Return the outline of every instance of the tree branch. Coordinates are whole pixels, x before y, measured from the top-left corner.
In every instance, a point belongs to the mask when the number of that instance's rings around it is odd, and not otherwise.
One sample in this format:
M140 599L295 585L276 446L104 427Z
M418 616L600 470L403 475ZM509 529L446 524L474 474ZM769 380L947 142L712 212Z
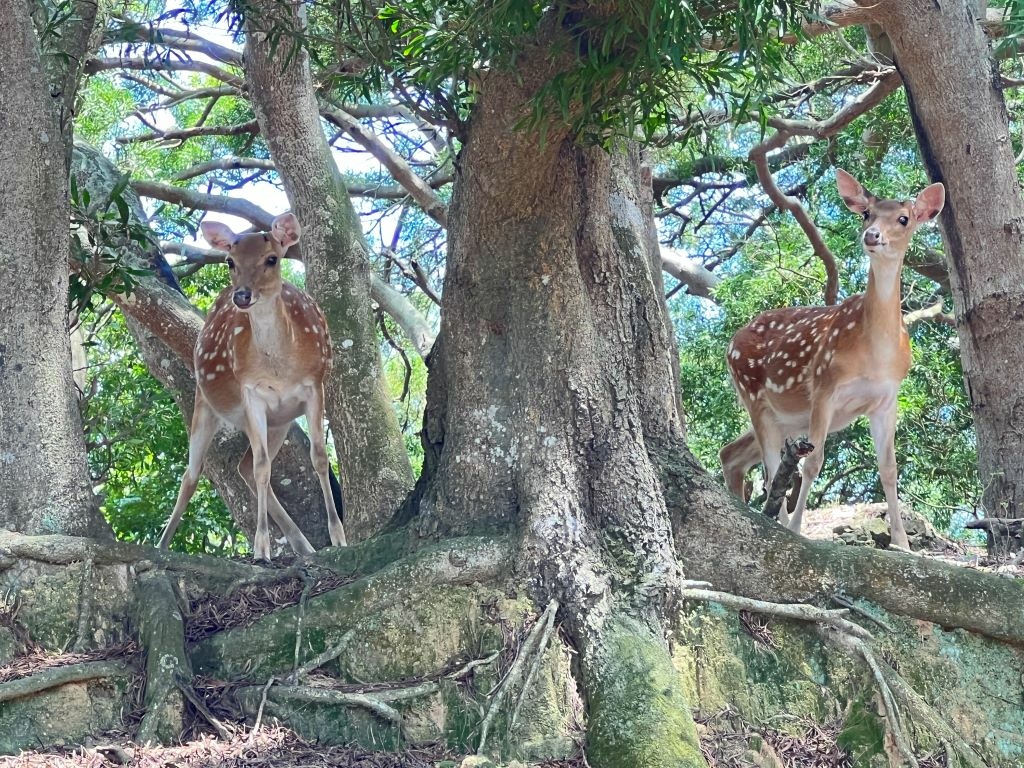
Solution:
M84 71L91 75L101 71L112 70L160 71L167 72L190 71L205 74L239 89L244 88L244 82L241 77L237 76L222 68L204 61L184 60L151 59L130 57L93 57L86 61Z
M797 198L785 194L772 176L767 157L770 152L784 147L792 136L811 136L817 139L829 138L844 128L851 122L877 105L901 84L900 74L891 68L873 85L825 121L800 121L771 118L768 123L778 131L751 149L749 155L765 192L779 210L787 210L792 214L807 236L815 253L822 261L826 270L825 304L835 304L838 297L838 269L835 258L807 211Z
M443 226L447 229L447 208L428 183L418 176L401 156L383 142L377 136L360 125L358 121L345 111L334 109L322 109L321 114L330 122L345 131L354 141L362 146L385 166L399 184L407 190L412 198L419 204L426 214Z

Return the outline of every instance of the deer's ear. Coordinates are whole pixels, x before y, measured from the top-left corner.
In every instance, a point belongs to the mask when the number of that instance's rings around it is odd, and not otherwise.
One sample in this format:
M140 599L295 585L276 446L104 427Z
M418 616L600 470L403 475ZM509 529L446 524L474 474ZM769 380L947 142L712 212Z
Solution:
M942 183L933 183L920 192L914 202L913 211L915 220L920 223L933 219L939 214L944 206L945 198L945 191Z
M226 251L230 250L235 241L235 235L229 227L225 223L210 221L203 221L201 224L201 230L204 237L208 244L217 249Z
M850 174L841 168L836 168L836 175L838 191L845 205L853 212L862 214L870 208L871 203L877 199L867 190Z
M294 214L289 212L276 217L273 222L271 228L271 236L285 249L298 242L301 236L302 228Z

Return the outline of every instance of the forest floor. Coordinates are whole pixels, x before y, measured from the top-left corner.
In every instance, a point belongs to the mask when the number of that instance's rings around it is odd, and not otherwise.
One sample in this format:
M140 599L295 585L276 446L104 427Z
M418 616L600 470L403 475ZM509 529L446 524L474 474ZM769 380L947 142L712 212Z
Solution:
M454 753L440 745L418 745L399 752L375 752L355 746L327 747L305 741L290 730L268 724L256 731L240 723L232 724L229 713L216 706L216 699L206 699L229 732L228 738L212 735L203 719L196 716L185 744L167 747L134 745L130 735L141 713L127 714L124 731L96 735L92 742L72 748L23 753L18 756L0 757L0 768L112 768L117 765L144 768L487 768L493 765L482 759ZM727 710L715 713L699 712L696 719L704 754L711 768L748 768L752 741L761 743L761 764L790 768L849 768L853 765L846 751L836 744L842 723L790 722L779 732L763 725L754 732ZM229 599L208 596L193 603L189 625L189 640L194 641L225 627L243 625L274 610L297 602L304 588L314 594L339 586L340 580L331 575L309 586L284 567L281 581L240 589ZM857 504L814 510L805 514L803 535L820 540L845 540L868 545L888 529L876 521L885 514L885 504ZM1024 564L1014 566L988 557L983 543L954 541L937 535L924 521L918 521L925 556L972 568L998 572L1005 576L1024 578ZM82 660L69 655L29 654L0 672L0 680L37 672L40 668ZM530 764L539 768L588 768L581 751L570 759ZM125 658L137 656L139 650L132 645L91 654L105 658L112 654ZM945 759L926 756L918 762L921 768L941 768ZM523 768L523 764L511 761L506 768Z

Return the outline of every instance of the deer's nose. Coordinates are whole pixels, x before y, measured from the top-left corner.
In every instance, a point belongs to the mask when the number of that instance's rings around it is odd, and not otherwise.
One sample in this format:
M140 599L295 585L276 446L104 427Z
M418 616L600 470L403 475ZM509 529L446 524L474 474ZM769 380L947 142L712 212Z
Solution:
M234 291L233 296L233 301L237 307L244 309L249 307L252 302L252 291L247 288L239 288Z
M864 244L868 246L874 246L882 244L883 240L880 232L876 227L872 227L864 231L863 238Z

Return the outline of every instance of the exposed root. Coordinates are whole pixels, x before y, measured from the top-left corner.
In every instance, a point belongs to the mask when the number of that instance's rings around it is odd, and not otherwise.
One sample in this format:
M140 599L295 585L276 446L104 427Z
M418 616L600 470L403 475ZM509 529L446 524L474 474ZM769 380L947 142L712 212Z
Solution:
M0 703L41 692L53 688L68 684L113 677L131 677L134 673L125 661L115 660L84 662L45 669L35 674L0 683Z
M958 755L969 768L985 768L985 764L973 749L959 737L956 733L894 669L879 662L870 645L873 637L868 631L845 618L850 609L828 610L804 604L777 604L742 597L728 593L693 587L696 582L687 582L680 595L685 599L712 601L729 607L822 624L820 633L828 642L864 662L873 677L879 696L888 732L902 759L913 768L920 765L914 753L911 741L901 715L901 706L912 713L923 725L951 751ZM875 621L885 628L884 622Z
M392 704L431 695L439 691L441 686L436 682L429 681L407 686L381 689L370 692L343 691L326 687L305 685L278 685L271 690L276 680L272 677L265 686L259 686L262 690L262 697L254 729L254 733L259 727L265 705L272 701L328 704L363 708L404 731L405 723L402 714ZM258 687L254 686L243 686L237 690L243 694Z
M185 647L184 622L177 593L165 572L155 571L139 575L133 614L133 619L146 654L146 686L144 699L145 713L138 731L139 743L173 743L179 739L184 725L184 701L178 681L191 679L191 666Z
M195 692L187 682L180 680L175 680L180 691L189 701L195 709L214 729L222 739L230 739L234 731L228 727L212 714L203 701Z
M198 584L219 592L234 581L250 579L265 570L261 566L205 555L176 553L124 542L59 535L28 535L0 529L0 569L12 566L21 559L55 565L66 565L90 560L95 566L131 565L140 573L158 567L169 571L187 573Z
M90 646L90 626L92 618L93 608L92 596L94 587L94 565L92 559L85 561L81 575L79 595L78 614L76 637L72 649L77 652L86 651Z
M760 613L765 613L791 619L826 624L861 640L870 640L874 638L870 632L845 618L849 613L849 609L823 609L804 604L788 604L772 603L739 596L724 592L702 589L684 588L680 596L685 599L716 602L729 607Z
M344 652L355 635L355 631L349 629L336 644L326 649L310 661L298 667L285 681L289 684L296 684L311 672L338 658Z
M481 725L481 734L477 754L484 754L489 730L505 699L513 688L517 687L523 676L526 661L535 655L544 652L539 640L542 635L549 635L558 607L558 601L553 599L531 629L508 673L493 696ZM531 664L530 678L535 670ZM518 702L514 711L517 713L519 708ZM525 683L521 690L525 692Z

